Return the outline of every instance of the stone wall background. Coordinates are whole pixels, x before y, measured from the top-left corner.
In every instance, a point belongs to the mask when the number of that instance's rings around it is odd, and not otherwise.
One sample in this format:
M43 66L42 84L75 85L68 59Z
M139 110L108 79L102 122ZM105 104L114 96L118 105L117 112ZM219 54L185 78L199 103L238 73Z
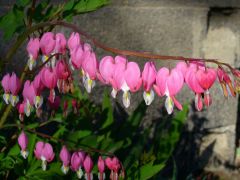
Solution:
M133 0L112 0L112 4L96 11L91 13L80 15L75 18L73 22L94 37L107 45L121 49L135 50L140 51L149 51L165 55L179 55L189 57L218 58L236 67L240 67L240 0ZM212 89L213 103L211 107L199 113L191 109L189 115L189 119L186 123L182 137L174 154L179 172L183 176L202 167L212 170L226 165L230 166L234 164L236 147L238 123L238 98L231 98L225 99L222 95L218 85ZM153 104L148 108L146 117L144 117L146 125L152 122L161 120L161 114L158 109L164 104L159 98L155 98ZM194 96L186 87L178 97L183 104L192 100ZM130 113L142 99L142 92L133 95L133 104L125 113ZM101 95L104 89L99 85L94 91L91 98L97 102L101 101ZM3 14L11 5L14 1L0 0L0 14ZM17 63L27 59L22 50L15 56ZM4 53L11 42L6 44L0 43L0 54ZM144 63L143 59L138 59L130 57L129 59L138 61L142 66ZM169 62L159 62L158 67L164 65L171 66ZM99 57L107 53L97 49Z

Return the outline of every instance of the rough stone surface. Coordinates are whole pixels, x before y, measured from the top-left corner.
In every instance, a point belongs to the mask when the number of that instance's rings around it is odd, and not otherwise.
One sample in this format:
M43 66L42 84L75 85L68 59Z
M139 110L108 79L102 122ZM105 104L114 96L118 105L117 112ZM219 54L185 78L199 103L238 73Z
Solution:
M238 67L240 66L240 48L239 44L240 36L240 9L240 2L236 0L224 1L226 0L176 0L126 0L120 1L114 0L111 5L103 8L95 12L81 15L74 19L74 23L94 37L107 45L121 49L141 51L149 51L165 55L180 55L189 57L218 58ZM212 106L202 112L195 112L191 107L188 121L174 155L178 166L178 170L183 176L195 170L193 167L201 168L215 166L216 159L220 159L223 164L226 162L232 164L234 159L235 150L237 115L238 111L237 106L237 98L231 98L226 99L222 96L220 88L217 84L211 89L211 93L213 100ZM161 113L159 108L163 106L163 99L155 98L154 102L148 109L145 119L147 124L161 119ZM185 86L182 91L178 96L179 101L183 103L191 101L195 95ZM130 114L142 100L142 92L132 95L132 106L126 110ZM91 98L100 103L103 89L100 84L91 95ZM1 12L5 11L13 1L0 1L0 6ZM172 68L172 64L168 62L158 62L156 66L160 67L164 65ZM96 49L99 59L104 55L109 54L99 49ZM144 63L143 59L129 57L129 59L138 61L142 67ZM1 54L6 50L6 45L1 44ZM118 101L121 105L121 93L118 98Z

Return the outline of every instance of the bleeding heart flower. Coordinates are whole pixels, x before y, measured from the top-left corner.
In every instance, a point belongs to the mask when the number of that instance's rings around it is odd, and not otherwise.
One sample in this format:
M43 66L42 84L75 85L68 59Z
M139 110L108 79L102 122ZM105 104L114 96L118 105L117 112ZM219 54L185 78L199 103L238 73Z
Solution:
M202 99L201 94L204 93L204 90L200 85L197 79L196 75L198 67L196 65L192 65L190 66L189 66L185 74L185 81L188 86L195 94L195 108L199 111L201 111L203 107Z
M85 179L90 180L94 179L93 178L93 176L91 172L92 172L93 166L93 162L90 156L88 155L87 155L84 160L83 165L86 172L85 177Z
M69 169L69 166L71 158L71 154L70 153L66 147L67 146L63 146L60 152L60 158L63 163L62 167L61 169L64 174L68 174L67 173Z
M144 89L143 97L145 101L146 105L150 105L152 102L154 98L154 91L152 89L153 84L155 83L156 77L157 72L155 66L153 62L147 62L144 67L142 74L143 87Z
M76 172L79 179L81 179L83 175L83 172L81 167L83 166L83 163L86 155L85 152L81 151L77 152L75 152L72 154L71 161L71 169Z
M66 39L64 35L65 34L59 33L57 33L55 39L56 37L55 52L56 53L60 53L64 55L66 52L66 43L67 45Z
M81 42L79 33L77 33L73 32L70 36L70 37L67 43L70 50L71 53L75 48L76 48L80 46L81 46Z
M27 149L28 144L28 140L27 136L24 131L22 131L18 138L18 143L21 149L21 155L22 155L24 159L26 159L29 153Z
M215 69L209 68L207 70L207 67L204 71L204 69L198 69L197 74L196 72L196 77L198 81L200 86L205 90L204 101L204 102L206 106L210 106L212 102L212 101L209 90L211 88L215 81L217 77L217 74Z
M3 98L6 104L9 104L10 98L10 86L9 88L10 81L10 77L9 73L5 75L2 80L1 83L4 90L4 93Z
M196 77L198 81L200 86L205 90L206 90L210 89L212 85L213 85L215 81L217 76L216 71L215 69L209 68L205 70L201 69L199 69L196 74Z
M121 166L119 162L118 158L114 157L113 158L107 157L105 161L106 166L111 170L110 179L118 179L118 172Z
M117 93L121 88L124 82L124 72L126 68L127 60L125 57L120 56L116 56L114 60L115 60L115 62L113 74L112 78L110 78L110 82L113 88L112 92L111 93L112 97L115 98L116 98Z
M33 84L34 83L32 83L28 80L26 80L24 86L23 91L22 95L23 94L24 99L25 103L26 101L24 110L27 117L28 116L29 116L31 112L32 108L32 107L34 104L34 100L36 99L36 95L35 90Z
M55 94L54 88L56 87L57 83L57 78L56 71L54 70L50 70L52 69L46 67L42 69L41 74L41 80L44 85L45 86L50 89L50 93L49 98L51 102L54 102Z
M24 119L25 108L26 104L25 106L26 102L23 101L22 103L18 103L17 106L18 111L19 115L19 118L22 122Z
M84 51L81 46L77 46L79 47L75 47L74 50L71 51L71 57L69 61L72 69L74 70L76 69L80 69L82 65L82 63L84 59L87 52ZM88 53L90 53L89 51Z
M97 76L97 72L98 64L95 53L93 52L92 52L88 55L86 55L84 60L82 64L83 78L83 82L84 86L88 93L90 93L92 89L95 85L95 80ZM87 51L85 52L90 52L88 51Z
M39 48L40 50L40 45L39 38L30 38L30 41L28 42L27 49L29 57L28 63L29 69L30 70L34 69L32 68L35 67L37 58L38 58Z
M99 156L98 161L98 165L97 163L98 167L98 171L99 171L98 175L98 179L100 180L104 180L105 178L105 172L104 174L105 168L105 163L101 156Z
M136 92L141 87L142 81L140 69L137 63L133 62L128 62L126 66L126 68L124 72L124 80L122 85L121 88L123 92L123 103L126 108L128 108L130 104L130 97L129 89L132 92Z
M162 68L158 71L156 79L156 85L154 85L154 88L156 92L159 96L163 96L166 95L167 97L165 102L165 106L168 113L169 114L171 114L173 110L174 104L175 104L178 109L181 110L182 110L182 106L177 100L175 97L176 94L180 91L182 87L184 82L184 78L182 73L179 69L175 68L171 70L171 73L166 67Z
M10 101L12 105L13 106L14 106L18 103L19 99L19 97L17 95L21 87L21 83L19 79L16 75L17 74L13 73L12 74L9 80L9 89L11 93Z
M40 41L40 48L42 52L43 56L42 58L42 62L45 63L48 59L51 54L55 52L54 51L56 43L54 34L51 32L46 32L48 33L44 33ZM54 64L55 59L54 58L50 60L54 62L50 62L53 64ZM46 65L49 66L49 63Z
M227 97L228 97L228 94L232 95L234 98L236 95L235 90L234 90L231 79L230 78L226 72L224 71L225 70L219 67L217 70L217 75L221 86L223 91L224 96Z
M42 160L42 168L45 172L47 164L47 163L51 162L54 158L55 155L52 148L51 144L42 142L43 141L40 141L36 144L34 152L37 159Z
M99 69L98 78L102 83L106 84L110 84L110 80L112 79L114 71L115 62L112 56L106 56L102 58L99 64Z

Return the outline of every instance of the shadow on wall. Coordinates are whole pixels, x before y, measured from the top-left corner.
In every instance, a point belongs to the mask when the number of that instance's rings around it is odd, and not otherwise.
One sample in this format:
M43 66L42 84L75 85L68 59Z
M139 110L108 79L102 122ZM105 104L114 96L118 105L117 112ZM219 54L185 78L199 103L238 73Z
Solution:
M189 130L187 122L183 127L180 139L177 144L173 153L173 156L168 161L167 165L161 174L161 177L170 178L175 172L177 175L177 179L184 179L201 174L204 167L208 164L210 159L212 158L214 146L216 142L215 140L207 146L201 153L199 156L200 150L200 145L202 141L203 136L204 136L208 133L203 129L203 125L205 121L209 120L204 117L199 117L194 109L194 104L192 103L191 111L193 111L187 120L191 120L193 124L193 129Z

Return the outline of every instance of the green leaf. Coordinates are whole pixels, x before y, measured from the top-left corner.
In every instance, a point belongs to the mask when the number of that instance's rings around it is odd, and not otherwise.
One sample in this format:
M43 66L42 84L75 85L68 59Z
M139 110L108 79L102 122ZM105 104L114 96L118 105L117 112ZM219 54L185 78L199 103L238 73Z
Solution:
M105 88L104 93L104 94L102 106L103 112L104 110L107 114L106 120L102 126L102 130L103 129L107 127L113 123L114 119L113 114L113 110L112 106L111 101L107 92Z
M16 5L15 5L12 10L11 10L5 15L0 18L0 27L4 32L4 39L7 40L11 38L16 32L21 32L20 30L23 26L24 28L24 12L22 10L18 9Z
M16 3L19 7L20 6L24 7L30 4L31 0L17 0Z
M28 138L29 140L28 147L29 155L27 159L28 159L28 162L31 162L33 158L35 145L37 137L37 135L32 133L27 133Z
M140 178L138 179L145 180L149 179L158 173L165 165L166 164L161 163L163 164L153 165L152 166L153 162L151 162L141 167L139 171L140 171Z
M67 11L68 11L72 9L74 5L74 0L70 0L64 5L64 9L62 10Z
M26 126L28 129L33 129L38 127L39 125L39 123L37 121L36 123L32 123Z
M72 133L69 133L68 137L67 135L67 140L70 141L77 142L77 141L90 135L91 133L91 131L85 130L78 130L80 131L76 131Z
M16 156L20 154L20 149L18 144L15 144L10 150L8 154L8 156Z
M80 1L75 5L74 10L76 10L77 13L82 13L92 11L97 9L105 5L109 4L109 0L82 0Z

